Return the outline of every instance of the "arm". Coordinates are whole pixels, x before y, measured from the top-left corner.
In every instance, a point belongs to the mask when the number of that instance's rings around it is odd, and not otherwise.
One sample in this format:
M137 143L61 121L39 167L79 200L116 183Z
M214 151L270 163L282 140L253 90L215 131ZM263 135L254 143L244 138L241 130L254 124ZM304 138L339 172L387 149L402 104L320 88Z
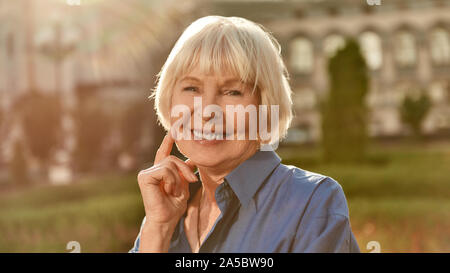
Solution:
M146 217L144 217L140 229L139 233L134 243L133 247L129 251L129 253L152 252L159 253L168 252L172 235L174 231L175 227L158 225L154 225L146 223Z
M143 228L141 229L140 236L139 252L162 253L167 253L169 249L170 245L171 238L175 228L174 224L161 225L149 224L144 224Z
M294 246L292 252L312 252L327 253L332 252L347 253L360 252L356 241L351 230L348 218L343 215L336 214L317 218L312 220L308 229L306 230L299 230L296 235L295 240L297 242Z
M313 193L306 210L299 224L292 247L292 252L360 252L359 248L351 229L349 218L347 202L343 191L340 185L334 180L328 177L321 182Z

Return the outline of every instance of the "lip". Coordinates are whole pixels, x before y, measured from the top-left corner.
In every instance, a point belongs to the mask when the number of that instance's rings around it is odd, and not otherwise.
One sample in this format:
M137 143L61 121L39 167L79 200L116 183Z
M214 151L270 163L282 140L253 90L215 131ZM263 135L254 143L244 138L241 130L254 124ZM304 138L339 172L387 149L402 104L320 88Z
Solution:
M226 140L227 134L223 133L223 138L219 140L218 139L214 139L210 140L202 138L203 139L198 140L194 138L194 130L191 130L191 139L197 143L203 145L213 145L222 143ZM213 131L212 133L214 133Z

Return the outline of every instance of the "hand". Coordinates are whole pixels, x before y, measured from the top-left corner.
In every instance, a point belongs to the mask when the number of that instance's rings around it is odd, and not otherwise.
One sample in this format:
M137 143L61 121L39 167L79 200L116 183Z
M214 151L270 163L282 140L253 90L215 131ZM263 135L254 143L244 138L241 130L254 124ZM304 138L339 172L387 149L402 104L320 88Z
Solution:
M190 160L184 161L170 154L174 141L169 132L163 140L156 154L153 166L145 170L140 171L137 178L144 204L146 216L146 225L175 226L186 210L189 196L189 187L188 183L198 181L197 177L194 173L195 166Z

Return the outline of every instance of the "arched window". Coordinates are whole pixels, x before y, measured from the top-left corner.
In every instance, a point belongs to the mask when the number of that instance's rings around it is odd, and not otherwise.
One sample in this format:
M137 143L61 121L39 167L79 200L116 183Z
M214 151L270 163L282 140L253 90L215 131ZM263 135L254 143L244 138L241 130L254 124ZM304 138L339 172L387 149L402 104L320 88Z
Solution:
M293 72L306 74L311 72L313 68L314 62L314 57L313 46L312 42L307 39L303 37L297 37L291 42L290 47L290 62Z
M382 62L382 44L379 35L374 32L370 31L365 31L367 32L362 33L359 38L359 42L361 47L362 53L364 55L366 62L368 66L371 70L376 70L381 68Z
M331 34L325 38L324 43L323 45L325 54L330 58L330 57L334 56L334 55L337 51L345 46L345 39L342 35L336 34Z
M446 65L450 64L450 39L448 31L441 27L433 29L430 35L430 51L432 60L435 65Z
M406 30L401 30L396 33L394 37L395 59L399 66L405 68L414 66L416 63L417 54L415 37L410 31Z

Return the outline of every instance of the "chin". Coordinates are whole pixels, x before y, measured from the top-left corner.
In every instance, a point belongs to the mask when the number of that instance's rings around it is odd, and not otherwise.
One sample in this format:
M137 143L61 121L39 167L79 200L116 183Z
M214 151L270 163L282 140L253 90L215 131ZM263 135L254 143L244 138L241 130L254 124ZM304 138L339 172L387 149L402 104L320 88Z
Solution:
M193 161L197 165L208 167L216 166L220 164L225 161L230 160L232 157L231 153L237 148L233 146L230 141L222 141L214 143L205 143L201 141L189 140L182 140L176 142L178 148L181 153L186 157Z

